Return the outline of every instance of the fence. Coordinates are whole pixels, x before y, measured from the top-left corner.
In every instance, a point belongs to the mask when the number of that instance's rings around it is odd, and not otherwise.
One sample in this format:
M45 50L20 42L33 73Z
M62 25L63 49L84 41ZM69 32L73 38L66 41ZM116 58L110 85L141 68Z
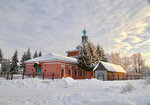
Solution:
M146 74L135 74L137 73L131 74L133 73L128 73L124 75L111 74L107 75L107 80L134 80L141 79L145 79L149 77L150 77L150 75ZM103 75L103 79L104 81L104 77Z
M62 78L61 74L57 73L49 72L24 72L18 75L20 76L17 77L16 73L17 74L16 72L6 72L8 73L4 72L0 72L0 77L3 77L7 79L8 80L13 80L15 76L15 78L20 78L24 79L25 77L36 78L34 77L39 77L43 79L44 80L45 78L50 79L60 79ZM124 75L111 74L107 75L107 80L134 80L141 79L145 79L149 77L150 77L150 74L146 73L145 74L141 74L133 73L135 74L131 73L128 73ZM101 75L99 78L103 80L104 80L104 75Z
M60 76L62 75L58 73L48 72L38 73L40 72L22 72L24 73L20 73L22 74L18 76L21 77L23 80L26 76L27 77L31 78L40 77L44 80L46 78L54 80L52 79L58 79L63 78ZM7 79L8 80L13 80L15 76L16 77L17 76L16 73L12 72L6 72L8 73L4 72L0 72L0 77L3 77Z

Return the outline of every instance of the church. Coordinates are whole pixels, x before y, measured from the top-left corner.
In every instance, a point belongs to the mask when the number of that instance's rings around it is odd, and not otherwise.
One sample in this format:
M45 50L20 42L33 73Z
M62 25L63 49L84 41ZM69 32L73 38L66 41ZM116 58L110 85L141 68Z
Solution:
M62 77L71 77L75 79L79 79L94 78L94 73L95 72L91 71L88 72L82 69L77 66L77 61L76 57L77 57L79 52L78 47L80 46L77 46L75 50L70 51L66 51L67 55L68 56L64 56L57 54L51 53L29 60L26 61L26 70L25 68L26 75L31 74L32 76L33 72L36 76L42 77L42 75L43 73L48 74L52 74L59 75ZM84 28L83 32L82 41L81 43L87 42L88 40L88 36L86 35L86 31ZM50 78L47 74L46 76L46 78ZM54 77L57 78L56 76Z

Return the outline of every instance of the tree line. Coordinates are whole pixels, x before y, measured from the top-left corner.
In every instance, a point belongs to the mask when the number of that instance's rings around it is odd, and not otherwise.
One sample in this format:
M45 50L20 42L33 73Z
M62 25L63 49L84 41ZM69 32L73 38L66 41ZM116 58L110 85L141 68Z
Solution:
M30 59L42 56L42 52L40 50L39 54L36 50L35 52L33 56L33 58L30 50L28 47L28 50L25 52L23 54L20 61L19 62L18 55L18 51L16 50L11 59L9 59L5 58L3 54L1 48L0 51L0 57L1 71L6 72L13 72L11 71L15 72L18 72L19 69L23 71L25 70L25 62L26 60L30 60Z
M129 71L130 73L130 71L134 72L139 73L143 72L147 67L145 64L145 61L142 56L141 53L135 53L129 56L125 56L127 55L121 57L119 53L110 53L112 54L108 54L107 57L109 62L115 64L122 66L124 69Z
M129 70L134 71L137 73L140 73L146 69L148 67L145 65L145 61L142 56L141 53L136 53L129 56L121 56L119 55L121 54L117 53L106 54L103 48L100 44L98 44L95 46L91 41L87 41L89 42L83 43L77 48L79 50L79 54L77 58L77 65L81 68L88 71L93 70L96 65L99 61L102 61L111 63L116 64L122 66L125 70ZM3 72L13 71L17 71L16 72L20 69L24 71L25 69L25 61L30 59L38 57L42 55L41 51L38 53L36 50L35 52L33 56L34 57L31 57L31 53L29 47L28 50L25 52L23 54L19 63L18 57L18 53L17 49L11 59L7 59L3 57L3 54L1 48L0 51L0 63L2 66L2 68L1 68Z

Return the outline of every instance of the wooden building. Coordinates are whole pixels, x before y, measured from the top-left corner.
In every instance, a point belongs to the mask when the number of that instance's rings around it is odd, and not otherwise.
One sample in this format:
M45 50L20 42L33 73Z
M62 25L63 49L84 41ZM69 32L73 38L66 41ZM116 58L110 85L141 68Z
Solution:
M109 63L103 62L99 62L96 66L93 71L95 72L95 78L99 79L108 80L114 80L117 79L115 80L120 79L118 80L122 79L123 79L127 72L121 67L121 66Z

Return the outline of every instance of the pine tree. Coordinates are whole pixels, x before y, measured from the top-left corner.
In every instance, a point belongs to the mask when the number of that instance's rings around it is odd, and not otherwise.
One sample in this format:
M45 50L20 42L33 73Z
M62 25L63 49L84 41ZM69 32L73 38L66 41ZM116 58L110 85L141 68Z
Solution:
M11 71L10 70L10 65L11 63L9 59L3 59L2 66L2 71L5 72Z
M98 61L101 61L102 59L102 57L101 46L98 44L96 48L97 58Z
M82 45L79 50L80 50L79 55L77 60L78 62L78 66L85 70L93 70L94 66L95 68L96 62L96 55L95 51L96 53L95 45L94 47L93 43L89 42L85 43L82 43Z
M26 60L30 60L31 58L31 53L29 47L26 54Z
M107 62L107 60L106 56L102 47L98 44L96 48L97 60L98 61L102 61Z
M94 68L97 62L96 48L94 44L93 43L89 41L87 44L87 47L89 52L88 56L90 59L90 64L91 68Z
M18 61L19 63L18 58L18 54L17 50L16 50L12 58L11 62L11 66L10 71L18 71Z
M37 58L38 56L37 51L35 51L33 58Z
M79 55L77 59L78 65L79 67L85 70L93 70L96 65L99 61L105 61L105 62L107 61L106 57L104 53L104 51L100 45L97 45L95 48L95 45L89 41L85 43L82 43L82 47L81 45L79 49L80 50Z
M24 53L21 59L20 64L20 68L24 70L23 71L25 70L25 63L27 56L26 58L27 54L25 53Z
M42 52L40 50L39 54L39 57L42 56Z
M0 63L2 63L3 57L2 50L0 48Z

